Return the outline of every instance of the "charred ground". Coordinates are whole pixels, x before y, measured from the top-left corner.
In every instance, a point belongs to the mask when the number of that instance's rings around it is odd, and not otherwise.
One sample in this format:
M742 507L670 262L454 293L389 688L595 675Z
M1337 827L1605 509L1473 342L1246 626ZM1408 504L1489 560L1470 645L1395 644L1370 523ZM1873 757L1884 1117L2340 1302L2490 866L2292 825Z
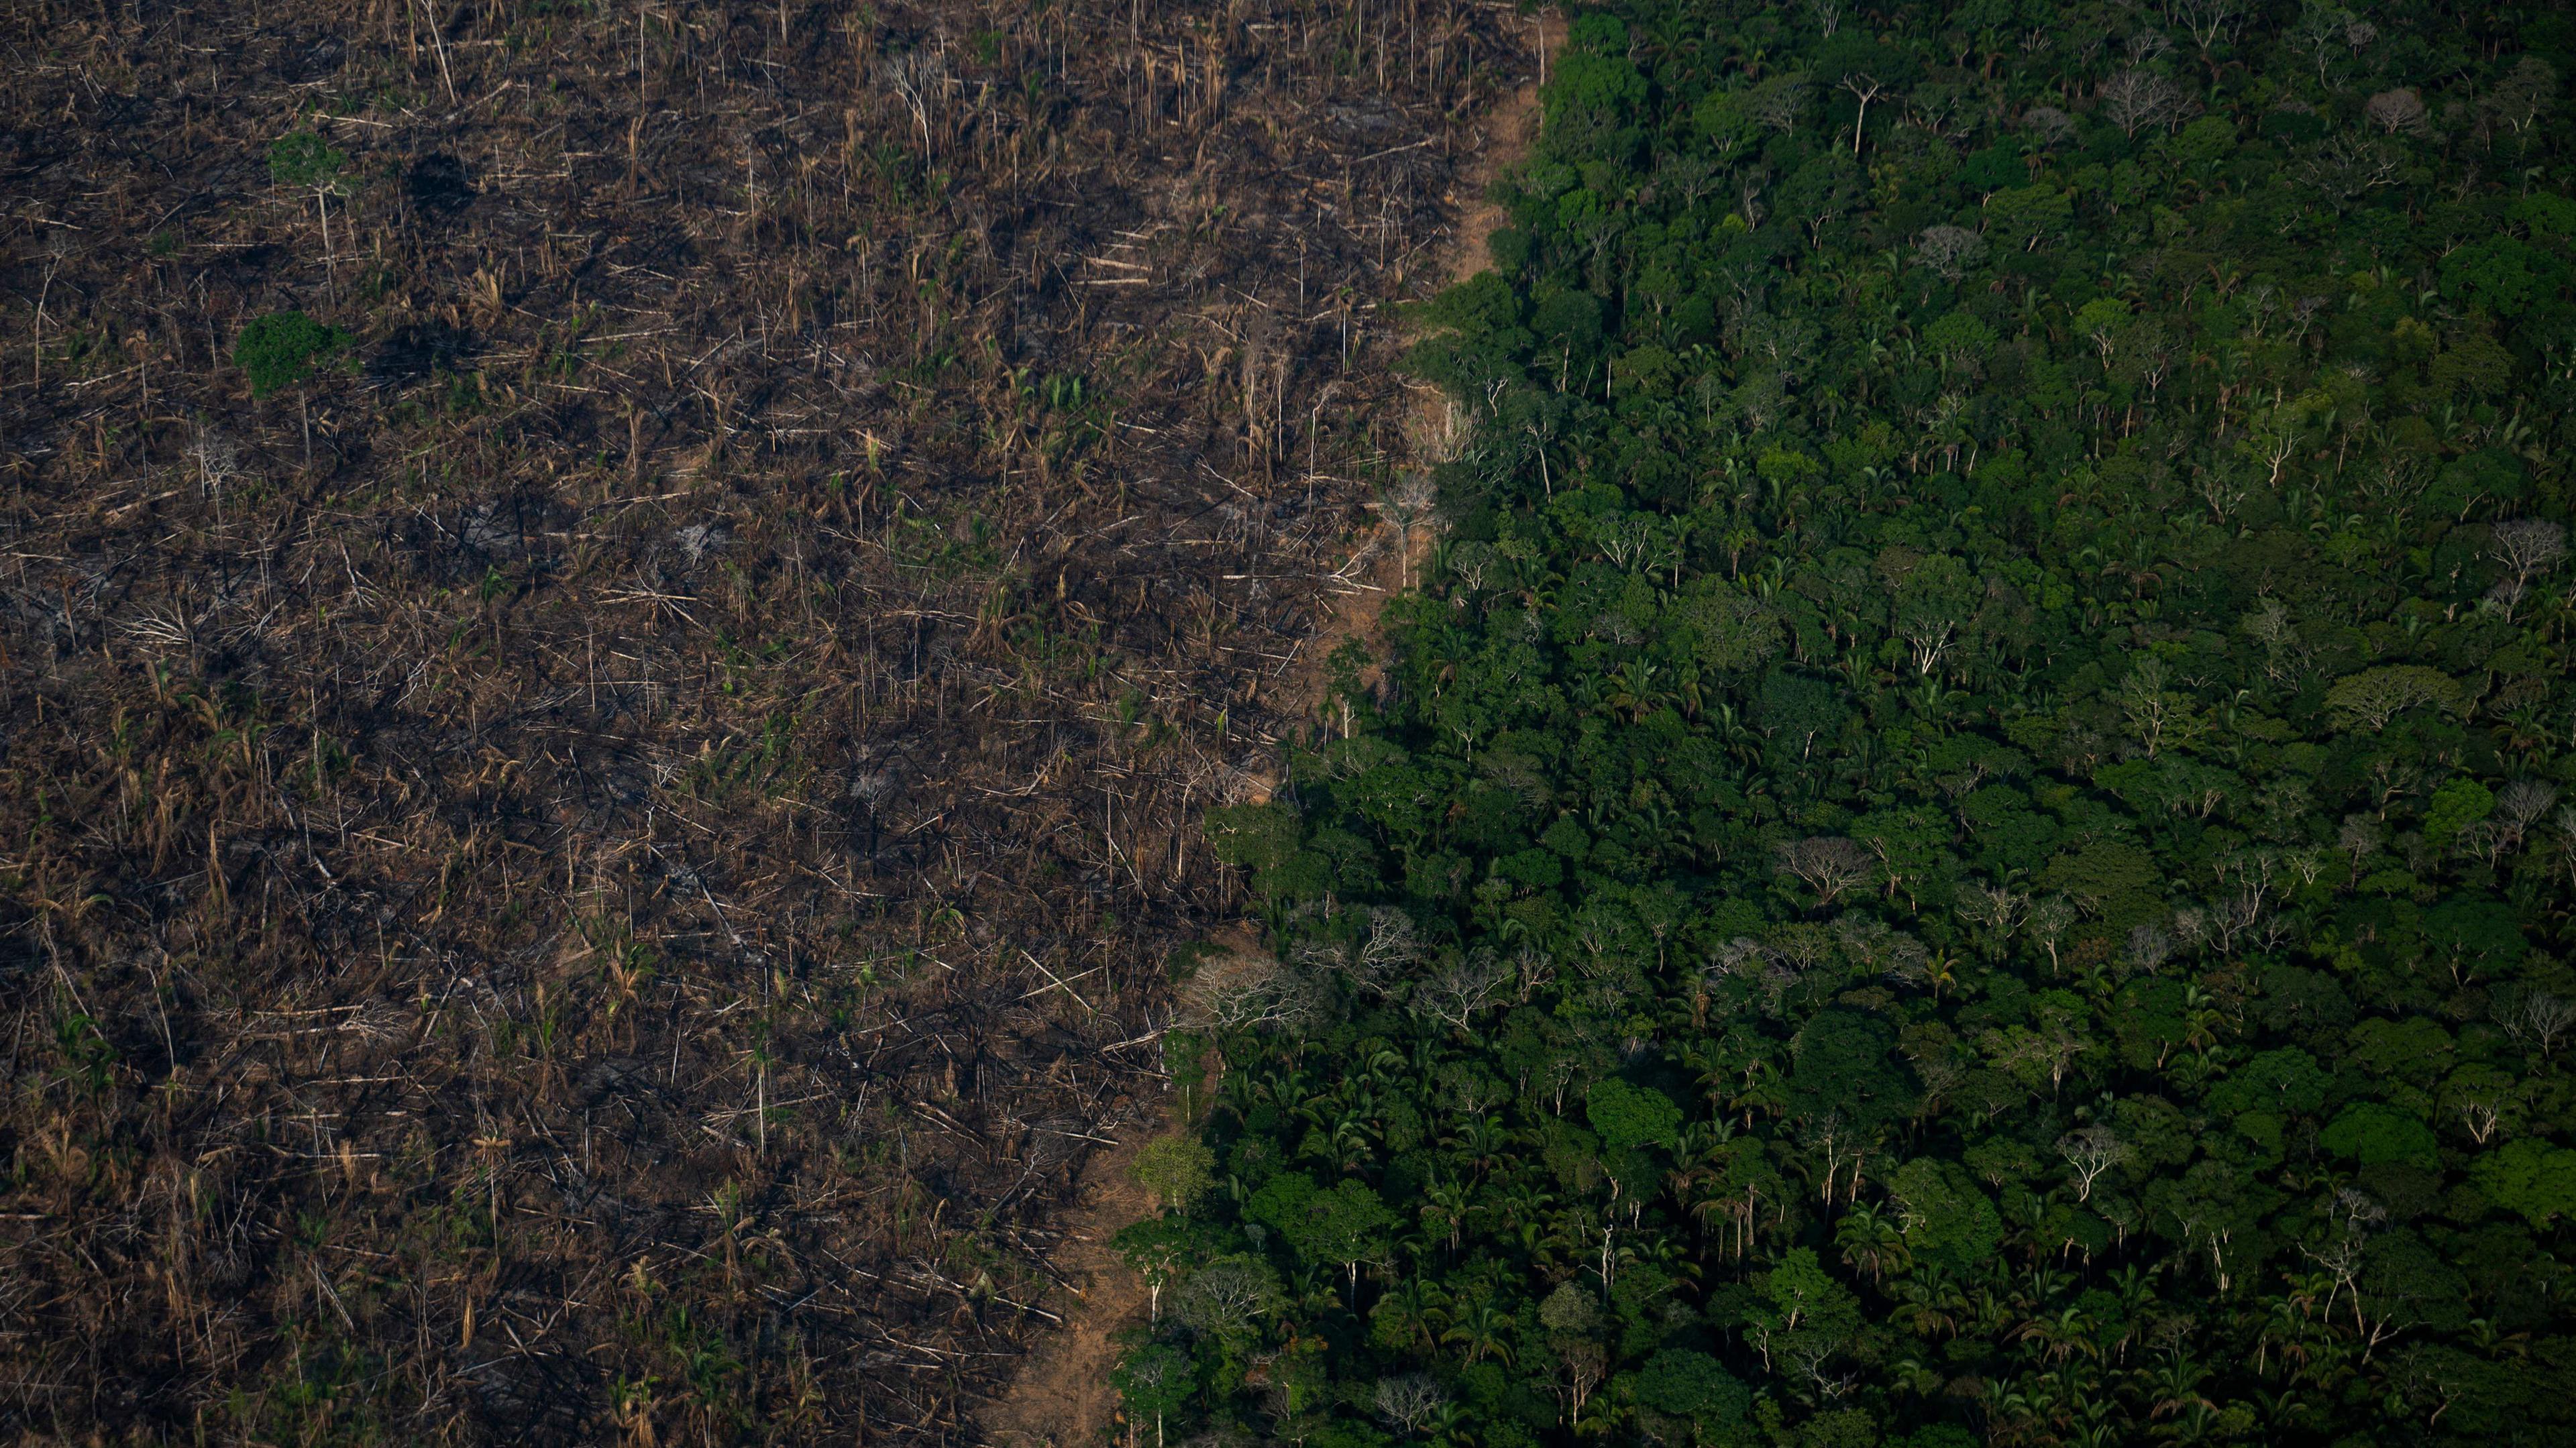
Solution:
M1508 9L1466 5L387 4L16 8L3 36L0 261L0 980L7 981L0 1226L0 1420L25 1437L338 1441L967 1439L975 1404L1057 1310L1050 1218L1087 1156L1158 1092L1163 956L1235 906L1194 817L1244 787L1285 718L1276 687L1395 477L1403 410L1385 304L1426 283L1484 107L1519 81L1527 26ZM299 311L324 339L306 377L251 396L241 338L254 320Z

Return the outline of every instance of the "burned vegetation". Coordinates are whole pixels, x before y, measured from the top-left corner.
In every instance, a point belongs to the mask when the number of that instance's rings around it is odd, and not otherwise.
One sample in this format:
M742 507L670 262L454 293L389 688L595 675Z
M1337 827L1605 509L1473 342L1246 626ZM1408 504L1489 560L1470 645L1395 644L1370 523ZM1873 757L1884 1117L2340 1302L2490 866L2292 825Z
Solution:
M1299 708L1287 687L1322 602L1365 576L1402 433L1390 303L1425 289L1485 107L1528 63L1514 12L1466 4L1007 5L371 0L338 6L13 6L0 82L6 300L0 300L0 1062L0 1425L30 1441L972 1441L975 1406L1068 1302L1050 1261L1082 1161L1159 1098L1170 948L1240 905L1198 837L1198 813L1237 796Z

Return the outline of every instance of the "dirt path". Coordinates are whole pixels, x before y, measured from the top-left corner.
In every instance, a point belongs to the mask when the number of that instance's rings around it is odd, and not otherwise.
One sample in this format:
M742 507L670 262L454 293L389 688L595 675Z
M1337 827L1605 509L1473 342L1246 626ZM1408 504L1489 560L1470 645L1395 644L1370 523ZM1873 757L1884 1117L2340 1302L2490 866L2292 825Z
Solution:
M1039 1341L1009 1388L982 1416L984 1441L999 1448L1090 1448L1115 1424L1116 1396L1107 1378L1120 1353L1115 1335L1144 1314L1148 1297L1142 1283L1109 1248L1109 1239L1126 1224L1144 1217L1151 1205L1148 1195L1129 1178L1128 1170L1148 1136L1138 1130L1092 1160L1084 1172L1078 1207L1066 1218L1066 1245L1054 1262L1079 1293L1064 1327Z
M996 1448L1091 1448L1115 1429L1117 1397L1108 1377L1119 1356L1118 1334L1144 1317L1149 1299L1143 1285L1108 1245L1115 1233L1151 1210L1151 1201L1127 1172L1150 1135L1140 1127L1086 1164L1076 1206L1065 1220L1066 1244L1054 1263L1076 1287L1078 1297L1065 1327L1039 1342L1008 1389L981 1416L984 1441ZM1294 663L1272 687L1274 703L1292 718L1307 715L1323 700L1330 656L1348 640L1381 645L1380 610L1429 556L1434 534L1426 522L1402 528L1382 520L1360 545L1340 575L1348 584L1329 597L1326 614ZM1478 161L1450 199L1461 221L1433 264L1445 284L1487 268L1487 241L1509 216L1483 195L1490 182L1525 155L1538 127L1538 88L1533 82L1496 104ZM1456 441L1456 415L1448 398L1428 384L1417 384L1405 423L1417 474L1446 457ZM1551 11L1535 19L1542 74L1566 34L1564 17ZM1257 950L1254 931L1220 931L1216 942L1233 950ZM1270 784L1263 782L1255 797L1266 798Z
M1327 597L1325 618L1277 683L1269 686L1283 715L1307 718L1322 703L1330 678L1329 659L1346 641L1360 640L1373 658L1382 654L1381 610L1430 556L1435 533L1427 521L1404 527L1399 549L1395 524L1383 520L1362 541L1339 575L1344 584ZM1548 11L1533 19L1540 61L1537 79L1499 101L1487 119L1488 135L1478 160L1449 200L1458 209L1459 223L1432 263L1443 284L1458 282L1489 268L1488 240L1510 220L1507 211L1484 196L1491 182L1526 155L1539 125L1538 84L1566 36L1566 20L1560 12ZM1458 419L1453 401L1432 384L1415 382L1404 426L1414 462L1412 474L1426 485L1429 465L1448 459L1457 441ZM1261 781L1255 801L1266 799L1276 779Z

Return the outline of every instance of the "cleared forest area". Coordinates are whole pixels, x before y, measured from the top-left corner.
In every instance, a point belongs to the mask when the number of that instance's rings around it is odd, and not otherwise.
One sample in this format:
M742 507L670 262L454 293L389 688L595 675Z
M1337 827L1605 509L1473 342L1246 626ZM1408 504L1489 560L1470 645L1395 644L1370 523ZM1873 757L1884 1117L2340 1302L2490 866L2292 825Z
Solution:
M363 3L341 6L19 7L0 26L0 428L0 1075L0 1425L30 1441L970 1441L973 1406L1062 1307L1050 1222L1087 1158L1160 1097L1167 954L1243 902L1198 838L1198 815L1255 787L1304 638L1405 504L1391 302L1428 287L1486 107L1522 82L1530 22L1484 5Z

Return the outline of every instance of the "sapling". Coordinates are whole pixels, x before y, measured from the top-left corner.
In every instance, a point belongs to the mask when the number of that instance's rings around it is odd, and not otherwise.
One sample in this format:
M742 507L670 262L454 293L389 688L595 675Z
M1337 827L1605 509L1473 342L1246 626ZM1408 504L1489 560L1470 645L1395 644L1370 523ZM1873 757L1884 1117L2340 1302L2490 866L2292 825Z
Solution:
M347 163L347 154L332 146L311 130L290 132L273 143L268 156L271 178L278 185L311 191L317 202L326 260L326 277L331 274L334 263L328 227L328 199L341 190L341 175Z
M244 325L234 347L234 361L242 368L255 397L265 397L282 388L309 381L321 360L345 348L351 340L347 332L316 321L298 309L265 314Z
M310 445L309 396L300 387L313 376L319 361L344 349L352 339L345 331L318 322L297 309L257 317L245 326L234 344L234 359L247 376L254 397L264 397L288 385L299 385L307 467L311 462Z

